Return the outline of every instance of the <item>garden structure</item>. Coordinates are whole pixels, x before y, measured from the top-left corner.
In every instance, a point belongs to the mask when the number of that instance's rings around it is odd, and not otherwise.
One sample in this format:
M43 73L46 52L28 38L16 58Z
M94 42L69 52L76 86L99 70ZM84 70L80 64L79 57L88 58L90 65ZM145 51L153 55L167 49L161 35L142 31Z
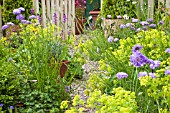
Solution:
M4 0L0 2L0 53L0 113L169 113L170 111L170 14L169 10L170 4L170 0L32 0L28 1L24 0ZM86 9L90 7L89 2L100 3L97 9L101 9L95 21L95 26L89 19L89 12L97 8ZM79 35L75 35L76 22L86 19L86 28L80 24Z

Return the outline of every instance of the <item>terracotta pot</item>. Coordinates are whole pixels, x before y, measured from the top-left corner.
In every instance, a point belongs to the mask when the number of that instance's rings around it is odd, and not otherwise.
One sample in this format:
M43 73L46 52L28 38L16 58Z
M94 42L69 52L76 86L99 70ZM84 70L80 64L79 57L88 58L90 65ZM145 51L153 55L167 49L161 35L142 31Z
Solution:
M60 77L63 78L67 70L67 67L70 62L71 61L65 60L63 60L60 68Z
M84 18L82 19L77 19L75 22L75 34L78 35L83 33L84 25L86 23L86 19Z
M93 20L96 21L98 16L100 12L99 10L92 10L94 11L90 11L89 14L91 15Z

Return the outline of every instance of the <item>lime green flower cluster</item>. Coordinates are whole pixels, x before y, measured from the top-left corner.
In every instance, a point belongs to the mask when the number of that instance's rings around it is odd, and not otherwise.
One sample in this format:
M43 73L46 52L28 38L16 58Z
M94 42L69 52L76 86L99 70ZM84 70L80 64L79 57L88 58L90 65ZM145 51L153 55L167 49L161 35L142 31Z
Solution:
M95 92L90 93L89 98L87 101L87 107L94 108L96 111L96 113L126 113L124 112L129 113L136 112L137 108L137 104L135 100L136 97L134 92L126 91L121 87L117 87L119 88L113 88L112 93L112 95L110 95L102 94L102 92L98 90L93 91Z

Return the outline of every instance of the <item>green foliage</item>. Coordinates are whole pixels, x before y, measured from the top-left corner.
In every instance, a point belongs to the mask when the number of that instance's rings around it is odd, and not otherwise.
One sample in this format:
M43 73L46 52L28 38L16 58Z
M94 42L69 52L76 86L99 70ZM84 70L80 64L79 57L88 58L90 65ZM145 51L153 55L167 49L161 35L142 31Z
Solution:
M133 4L132 1L128 0L130 1L122 0L103 0L102 9L101 15L102 14L106 19L107 15L111 15L113 19L114 18L117 18L118 15L124 16L122 15L128 14L129 17L136 17L135 10L136 12L136 4Z
M16 15L13 14L13 10L18 8L23 7L25 8L25 13L23 14L25 18L28 18L30 14L30 9L33 7L32 2L31 0L28 1L24 0L4 0L2 15L4 24L5 23L10 22L14 22L12 23L18 24L19 22L20 21L16 20Z

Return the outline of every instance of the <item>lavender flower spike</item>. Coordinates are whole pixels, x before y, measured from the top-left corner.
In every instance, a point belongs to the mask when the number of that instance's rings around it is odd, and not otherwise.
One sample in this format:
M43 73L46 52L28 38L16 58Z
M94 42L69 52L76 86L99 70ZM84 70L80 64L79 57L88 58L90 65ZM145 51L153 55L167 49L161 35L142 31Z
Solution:
M170 70L165 70L165 75L170 75Z
M132 51L133 53L139 51L144 47L139 44L136 44L132 49Z
M10 26L6 25L3 25L2 28L2 30L4 30L8 28Z
M17 9L14 9L13 12L13 14L17 15L21 13L21 10Z
M116 76L118 79L127 78L128 76L128 74L123 72L118 72L116 75Z
M170 53L170 48L168 48L164 51L167 53Z

